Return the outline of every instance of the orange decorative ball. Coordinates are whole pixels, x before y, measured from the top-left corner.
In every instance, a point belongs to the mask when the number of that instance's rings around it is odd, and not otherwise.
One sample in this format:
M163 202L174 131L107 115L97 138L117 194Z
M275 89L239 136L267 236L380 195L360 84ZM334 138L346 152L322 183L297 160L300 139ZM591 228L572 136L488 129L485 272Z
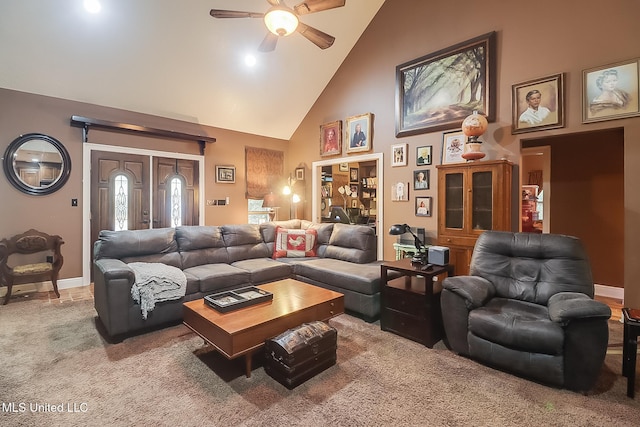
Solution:
M474 113L465 118L462 124L462 131L466 136L471 137L477 137L485 133L488 126L488 122L485 116L481 115L474 111Z

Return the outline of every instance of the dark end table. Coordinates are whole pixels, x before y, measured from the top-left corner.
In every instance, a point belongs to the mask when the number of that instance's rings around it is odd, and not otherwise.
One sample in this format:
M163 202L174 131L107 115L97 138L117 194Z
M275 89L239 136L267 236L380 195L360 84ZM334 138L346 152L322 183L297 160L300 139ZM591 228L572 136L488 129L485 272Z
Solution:
M435 282L434 278L444 275L453 276L453 265L438 266L434 265L430 270L423 270L421 264L413 264L410 258L393 261L385 261L381 266L381 315L380 324L382 330L392 332L425 345L430 348L444 337L444 332L440 304L441 279Z

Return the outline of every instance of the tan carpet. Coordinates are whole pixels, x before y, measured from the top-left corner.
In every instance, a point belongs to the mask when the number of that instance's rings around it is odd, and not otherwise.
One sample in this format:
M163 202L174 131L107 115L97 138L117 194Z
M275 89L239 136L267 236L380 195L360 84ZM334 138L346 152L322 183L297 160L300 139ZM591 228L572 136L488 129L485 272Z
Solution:
M203 341L180 325L136 337L114 345L106 343L96 330L93 302L85 301L43 307L38 301L21 301L0 307L0 419L2 426L42 425L83 426L130 425L213 426L391 426L497 426L520 425L553 426L632 426L640 423L640 392L636 401L626 397L626 380L620 375L621 357L621 324L612 320L609 354L597 387L587 396L545 386L494 370L449 352L441 342L431 349L379 329L379 323L369 324L345 314L330 321L338 330L338 364L291 391L271 379L261 366L256 367L251 378L244 378L242 361L229 361L202 347ZM65 413L44 412L62 404ZM10 412L12 403L16 412Z

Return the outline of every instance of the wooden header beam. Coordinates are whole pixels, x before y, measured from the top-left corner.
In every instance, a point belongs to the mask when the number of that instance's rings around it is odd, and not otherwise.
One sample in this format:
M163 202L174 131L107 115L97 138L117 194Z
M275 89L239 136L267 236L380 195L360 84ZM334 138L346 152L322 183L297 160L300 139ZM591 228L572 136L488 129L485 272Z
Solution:
M204 155L205 146L207 142L211 143L216 142L216 138L207 136L173 131L142 126L83 117L73 115L70 122L71 126L83 128L83 142L88 142L88 132L91 127L108 130L132 133L139 133L148 136L153 136L162 138L184 140L198 142L200 149L200 154Z

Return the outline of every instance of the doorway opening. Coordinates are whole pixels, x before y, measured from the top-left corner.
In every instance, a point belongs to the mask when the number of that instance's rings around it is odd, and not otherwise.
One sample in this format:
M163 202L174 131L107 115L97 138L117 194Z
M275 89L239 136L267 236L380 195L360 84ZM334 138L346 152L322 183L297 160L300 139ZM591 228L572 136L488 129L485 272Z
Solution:
M544 232L569 235L577 237L583 242L591 263L594 283L624 289L624 128L612 128L587 132L552 136L521 141L523 156L520 163L524 165L531 160L530 154L542 149L549 150L548 160L549 172L545 173L543 168L542 186L543 190L543 227L547 222ZM521 192L528 182L521 176Z
M379 260L383 259L383 238L384 234L382 229L384 222L383 218L384 208L383 204L384 198L383 153L374 153L344 158L339 158L313 162L311 167L312 175L312 209L311 217L313 222L321 222L323 214L322 204L323 196L322 167L335 166L339 168L340 164L348 163L360 163L376 165L370 169L375 169L375 183L376 187L375 198L375 225L377 240L377 257ZM338 195L338 188L333 190L340 201L340 205L343 205L342 195ZM350 174L349 167L347 166L346 174ZM369 205L369 215L371 215L371 205ZM368 193L370 198L372 193L370 190ZM360 186L357 191L363 191ZM351 197L349 203L355 198ZM350 181L350 176L346 181ZM358 175L359 180L362 178ZM359 203L357 208L360 208Z

